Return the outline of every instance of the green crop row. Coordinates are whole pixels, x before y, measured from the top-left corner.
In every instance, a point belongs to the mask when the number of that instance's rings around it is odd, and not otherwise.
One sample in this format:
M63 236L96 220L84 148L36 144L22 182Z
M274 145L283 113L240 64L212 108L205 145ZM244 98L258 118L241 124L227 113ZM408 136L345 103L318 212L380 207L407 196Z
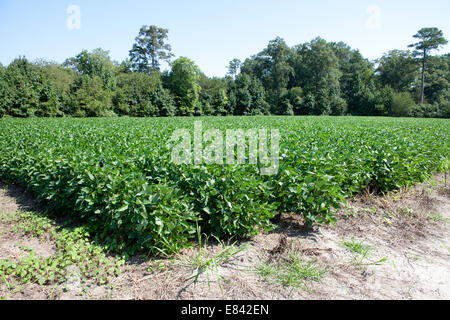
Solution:
M274 215L283 212L302 214L308 224L334 222L334 211L349 197L367 188L382 192L413 184L423 180L433 172L448 169L450 124L448 120L426 119L297 117L248 117L222 118L194 118L144 119L123 118L111 119L0 119L0 179L22 185L38 196L55 215L75 217L85 222L91 233L117 250L125 248L131 252L144 249L171 254L188 245L199 225L203 232L222 238L253 236L262 229L271 230ZM260 174L260 164L226 165L177 165L171 162L171 150L167 143L175 129L186 128L193 133L194 121L202 120L204 129L217 128L224 132L228 129L279 129L281 137L279 170L277 174L268 177Z

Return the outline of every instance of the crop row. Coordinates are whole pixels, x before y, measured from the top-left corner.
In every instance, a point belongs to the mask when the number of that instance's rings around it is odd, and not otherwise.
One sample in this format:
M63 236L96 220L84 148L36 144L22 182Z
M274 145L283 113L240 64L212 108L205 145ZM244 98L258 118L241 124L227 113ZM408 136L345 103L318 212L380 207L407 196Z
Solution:
M450 128L448 120L418 119L298 117L244 117L240 118L201 118L204 128L233 129L279 129L281 137L279 171L271 176L260 175L259 164L225 165L199 165L189 164L177 165L171 162L171 150L167 142L175 129L186 128L193 132L193 118L154 119L0 119L0 179L23 185L46 203L50 211L59 216L68 216L85 221L94 236L108 243L110 248L133 251L145 249L156 252L173 253L189 244L199 225L203 232L222 238L252 236L262 229L269 230L274 227L271 221L276 214L283 212L302 214L308 224L334 222L334 212L345 199L367 188L382 192L413 184L426 178L434 171L448 170Z

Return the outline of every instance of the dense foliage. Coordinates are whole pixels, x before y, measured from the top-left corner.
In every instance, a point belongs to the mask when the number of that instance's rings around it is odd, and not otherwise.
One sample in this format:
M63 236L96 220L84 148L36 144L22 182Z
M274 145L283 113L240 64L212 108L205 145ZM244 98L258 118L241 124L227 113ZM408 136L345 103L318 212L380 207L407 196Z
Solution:
M450 118L450 54L430 55L446 42L442 32L435 28L424 28L414 36L419 42L411 45L416 50L392 50L373 62L363 57L359 51L351 48L343 42L329 42L320 38L290 47L279 37L269 42L267 48L242 62L233 58L228 67L228 75L222 78L209 78L203 74L195 62L183 56L170 62L173 55L168 40L168 30L152 26L142 26L130 53L130 57L121 63L111 61L108 51L96 49L91 52L84 50L74 57L68 59L61 65L44 61L30 62L22 56L6 67L0 66L0 116L25 117L52 117L61 116L84 117L127 116L147 117L154 116L253 115L334 115L439 117ZM161 62L169 62L171 71L160 72Z
M423 180L433 171L448 169L450 125L447 119L406 119L349 117L345 118L331 117L212 117L202 118L204 131L209 128L225 129L279 129L281 136L279 173L272 176L261 176L258 167L262 164L226 165L176 165L170 161L172 146L168 142L172 132L179 128L193 129L194 118L169 118L147 119L130 118L78 119L0 119L0 179L18 183L26 187L47 203L53 214L71 216L83 220L91 233L108 242L111 248L119 249L127 246L129 250L149 249L155 251L174 252L187 245L199 226L203 232L223 238L235 236L252 236L262 229L270 229L275 215L282 212L302 214L308 224L334 222L334 209L338 208L345 198L368 188L379 191L391 190Z

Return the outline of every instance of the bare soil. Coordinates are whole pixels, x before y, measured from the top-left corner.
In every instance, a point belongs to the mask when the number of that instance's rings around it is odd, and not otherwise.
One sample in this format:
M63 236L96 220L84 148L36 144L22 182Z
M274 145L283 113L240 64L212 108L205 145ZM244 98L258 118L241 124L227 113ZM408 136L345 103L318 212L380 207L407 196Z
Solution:
M213 270L203 273L196 282L192 277L194 268L191 262L198 253L197 249L184 250L179 256L164 260L140 256L132 258L123 268L121 275L111 279L109 284L102 286L81 283L76 277L70 279L68 284L53 286L42 286L30 284L8 293L5 284L0 283L0 297L7 294L7 299L236 299L280 299L434 299L445 300L450 298L450 190L445 174L439 174L426 183L383 196L366 193L348 200L347 206L337 213L339 219L335 225L305 230L301 218L288 215L282 217L277 230L269 233L263 233L248 241L237 244L246 246L244 250ZM319 281L306 280L300 288L285 287L275 282L263 279L256 271L258 266L275 258L283 257L289 250L301 253L305 259L312 260L327 272ZM12 232L13 225L3 222L0 226L0 258L18 259L24 255L24 247L33 247L38 255L47 256L54 254L53 244ZM22 189L15 186L0 184L0 212L13 213L19 210L38 210L40 205ZM370 255L360 259L341 243L345 240L351 240L371 245ZM210 242L207 254L212 257L221 250L220 244Z

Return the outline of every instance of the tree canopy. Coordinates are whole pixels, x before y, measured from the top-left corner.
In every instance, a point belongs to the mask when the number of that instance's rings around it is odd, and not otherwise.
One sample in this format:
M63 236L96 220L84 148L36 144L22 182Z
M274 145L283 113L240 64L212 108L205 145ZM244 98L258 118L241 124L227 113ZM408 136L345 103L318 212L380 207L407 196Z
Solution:
M160 28L153 25L151 26L142 26L135 40L135 43L129 53L130 57L130 62L133 70L138 72L149 73L152 71L159 71L160 69L161 61L169 61L173 56L170 45L166 43L168 36L168 29Z
M436 28L423 28L412 37L418 41L409 46L415 50L403 49L393 49L374 61L369 61L357 50L342 42L329 42L319 37L308 42L290 46L280 37L273 39L259 52L242 61L235 59L229 62L227 74L223 77L207 77L194 61L186 57L180 57L169 64L169 70L160 71L162 61L169 62L174 56L168 43L168 30L154 26L142 26L128 58L120 62L111 61L109 51L99 48L90 51L84 50L60 64L43 60L31 62L24 57L19 57L6 66L0 65L0 117L53 117L62 116L85 117L123 116L144 117L188 116L291 115L350 115L383 116L450 117L450 54L437 55L437 51L447 42L442 31Z
M425 72L427 57L431 56L430 55L431 51L438 49L449 42L444 38L442 31L437 28L434 27L430 28L423 28L418 31L413 37L420 40L419 41L408 46L416 49L412 52L415 57L419 57L422 64L422 71L421 90L420 101L422 105L424 102Z

